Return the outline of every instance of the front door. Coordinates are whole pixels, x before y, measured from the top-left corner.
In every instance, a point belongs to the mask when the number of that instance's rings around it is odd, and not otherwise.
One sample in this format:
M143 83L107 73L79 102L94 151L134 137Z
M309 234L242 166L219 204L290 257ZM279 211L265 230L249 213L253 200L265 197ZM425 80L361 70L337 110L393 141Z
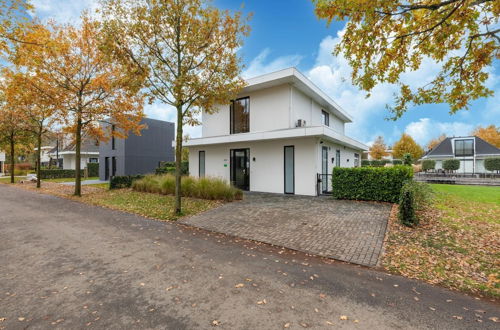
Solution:
M110 173L109 172L109 157L105 157L105 181L109 180Z
M231 181L234 186L243 190L249 190L250 173L249 169L250 165L250 153L249 149L231 149L230 152L231 177Z

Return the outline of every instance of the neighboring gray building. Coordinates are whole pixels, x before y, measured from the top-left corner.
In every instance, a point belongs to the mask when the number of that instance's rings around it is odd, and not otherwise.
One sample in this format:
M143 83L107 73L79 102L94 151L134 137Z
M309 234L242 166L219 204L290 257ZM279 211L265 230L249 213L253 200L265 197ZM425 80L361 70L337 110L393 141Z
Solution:
M117 176L143 174L153 173L158 166L160 161L174 161L174 149L171 143L174 141L175 131L174 123L146 118L141 123L148 126L141 131L141 135L137 136L131 133L127 139L113 138L106 142L101 142L99 148L99 175L101 180L108 180L112 176ZM113 127L109 128L110 124L102 123L103 129L114 129Z
M460 159L460 167L457 173L492 173L484 168L484 159L492 157L500 157L500 149L492 145L478 137L474 136L468 136L466 137L448 137L435 147L426 153L422 158L422 160L429 159L436 161L436 170L442 169L442 161L449 159Z

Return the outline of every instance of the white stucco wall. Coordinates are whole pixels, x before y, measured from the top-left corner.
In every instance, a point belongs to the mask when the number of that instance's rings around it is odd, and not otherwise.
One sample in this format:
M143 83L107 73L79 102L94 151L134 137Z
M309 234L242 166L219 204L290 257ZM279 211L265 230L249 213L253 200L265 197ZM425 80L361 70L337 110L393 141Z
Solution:
M295 194L302 195L316 195L316 166L315 161L317 140L314 138L299 138L297 139L287 139L268 141L205 146L199 147L189 147L190 153L189 165L191 175L197 178L199 171L198 167L199 163L198 157L200 149L205 151L205 170L206 176L219 177L229 181L230 179L230 149L250 148L250 191L278 193L284 193L284 146L295 145Z
M63 169L72 169L72 170L76 169L76 156L73 154L64 154L60 156L63 158ZM99 158L99 155L82 153L81 156L81 161L80 163L81 169L84 169L89 161L89 158Z
M6 158L6 157L4 152L0 152L0 161L5 162Z
M239 97L250 97L250 132L256 132L269 131L290 128L294 128L298 119L302 119L306 121L307 126L322 126L322 117L321 112L323 108L305 94L298 89L288 84L277 86L248 93L239 95ZM230 134L230 105L220 105L218 111L212 114L202 113L202 137L221 136ZM330 113L330 127L339 133L344 134L345 123L332 113Z

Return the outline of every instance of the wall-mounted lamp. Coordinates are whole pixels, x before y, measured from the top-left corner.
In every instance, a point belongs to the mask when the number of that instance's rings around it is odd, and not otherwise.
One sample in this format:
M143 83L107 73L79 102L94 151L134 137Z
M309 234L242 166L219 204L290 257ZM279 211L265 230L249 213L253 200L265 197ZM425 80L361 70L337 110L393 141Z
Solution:
M252 160L255 162L256 160L256 158L254 156Z
M334 157L332 157L331 159L332 165L334 162Z

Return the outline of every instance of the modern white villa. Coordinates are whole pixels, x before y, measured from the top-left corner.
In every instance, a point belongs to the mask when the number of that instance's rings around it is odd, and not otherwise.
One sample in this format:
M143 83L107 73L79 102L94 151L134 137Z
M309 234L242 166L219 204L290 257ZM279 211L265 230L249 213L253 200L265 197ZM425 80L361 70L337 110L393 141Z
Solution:
M344 132L345 124L352 122L352 118L336 103L295 68L290 68L249 79L246 86L237 98L226 105L219 106L219 111L212 114L202 112L202 137L190 139L186 144L189 149L189 170L191 175L199 177L207 176L223 178L238 187L249 191L307 195L315 195L329 190L329 176L334 166L349 167L360 166L361 153L369 148L366 145L346 136Z
M460 159L460 168L455 172L468 174L477 173L492 173L484 168L484 160L489 157L500 157L500 149L492 145L478 137L474 136L467 136L465 137L448 137L435 147L426 153L422 158L422 160L430 159L436 161L435 170L442 170L442 162L447 159Z

